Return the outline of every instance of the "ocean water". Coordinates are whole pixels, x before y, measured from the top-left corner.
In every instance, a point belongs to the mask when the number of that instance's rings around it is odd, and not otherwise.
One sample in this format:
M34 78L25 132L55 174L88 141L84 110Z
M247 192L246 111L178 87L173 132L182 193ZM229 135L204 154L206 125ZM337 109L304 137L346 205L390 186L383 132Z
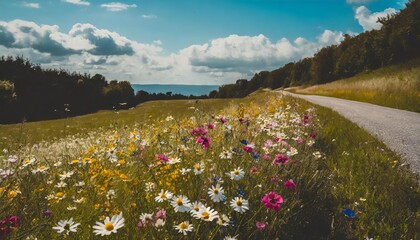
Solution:
M172 92L172 94L180 94L188 96L192 95L197 96L204 95L208 95L210 91L214 90L218 90L219 86L217 85L171 85L149 84L145 85L139 84L131 84L131 85L136 95L137 91L141 90L145 91L149 93L163 93Z

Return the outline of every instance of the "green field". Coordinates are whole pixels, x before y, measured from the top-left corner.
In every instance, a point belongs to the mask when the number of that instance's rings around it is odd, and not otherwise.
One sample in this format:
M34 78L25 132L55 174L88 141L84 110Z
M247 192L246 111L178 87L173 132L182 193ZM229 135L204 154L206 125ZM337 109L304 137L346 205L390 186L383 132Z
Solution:
M106 239L126 239L134 236L140 239L222 239L227 236L236 236L240 239L307 239L309 235L315 239L411 239L417 239L420 192L417 176L409 172L402 159L369 134L331 110L313 105L302 100L284 97L273 91L261 90L243 99L219 99L192 101L160 101L144 103L132 109L117 112L107 111L67 119L0 126L2 149L8 149L0 157L4 159L2 169L13 167L15 173L4 179L0 189L0 217L20 216L19 227L13 228L11 238L63 238L54 228L59 221L73 217L74 222L81 223L76 232L69 232L65 237L80 239L97 239L92 228L98 222L119 213L125 218L125 225ZM160 203L154 200L161 189L196 200L217 211L218 218L211 222L202 214L199 219L173 209L167 200ZM274 210L260 201L269 191L283 196L280 210ZM212 200L207 194L208 189L217 184L223 186L227 204ZM210 147L198 142L191 131L213 122L215 128L206 128L208 132L199 136L211 138ZM184 235L174 228L187 220L194 227ZM238 203L238 197L242 205L245 199L249 208L240 213L229 205ZM233 180L229 176L239 167L245 170L243 179ZM296 187L285 188L285 181L292 178ZM156 208L167 211L165 217L157 217ZM256 150L245 151L244 139ZM176 162L179 157L179 163L165 164L165 156ZM11 155L16 155L17 163L7 162ZM343 214L344 209L350 209L355 215ZM81 181L85 183L84 187L72 187ZM290 154L288 161L284 160L287 152L296 152ZM46 210L52 211L52 216L44 215ZM221 123L221 117L226 117L226 123ZM271 160L265 159L264 155L271 156ZM144 213L152 213L149 219ZM274 157L281 162L272 162ZM70 177L64 177L69 170ZM230 154L232 159L224 157Z
M384 106L417 112L420 112L420 60L416 59L407 63L387 67L372 71L362 73L350 78L336 81L325 84L306 87L297 87L290 91L301 94L311 94L334 97L371 103Z

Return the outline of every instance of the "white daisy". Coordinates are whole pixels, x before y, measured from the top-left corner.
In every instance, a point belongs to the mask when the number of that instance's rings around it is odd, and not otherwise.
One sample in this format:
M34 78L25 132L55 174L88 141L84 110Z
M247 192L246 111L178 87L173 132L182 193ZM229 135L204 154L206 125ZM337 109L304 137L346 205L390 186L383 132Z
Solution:
M191 169L187 169L183 168L180 170L181 174L181 175L185 175L190 172L191 172Z
M173 165L174 164L181 162L181 159L178 157L173 157L175 158L170 157L168 163L169 164Z
M193 202L191 205L191 209L190 211L192 215L193 217L195 212L196 213L197 213L201 210L199 209L205 208L205 205L198 201Z
M239 235L233 236L228 235L228 236L225 237L224 240L237 240L237 236Z
M183 234L186 235L187 235L187 232L191 232L193 229L193 225L188 222L189 221L184 221L177 225L174 225L174 228L179 231L178 232Z
M194 166L194 174L197 175L202 174L205 168L205 166L203 162L199 163L196 163Z
M199 208L201 209L197 212L194 212L193 214L194 218L199 219L206 221L212 221L217 218L219 217L218 214L218 212L213 209L212 209L209 207L205 207L203 208Z
M35 158L31 158L29 159L25 159L23 162L22 167L25 167L30 165L36 161L36 159Z
M54 186L57 188L63 188L67 186L67 183L66 183L62 181L58 183Z
M245 172L240 167L236 168L232 171L225 174L227 175L233 180L239 180L243 178L245 174Z
M191 210L191 204L187 197L183 195L177 195L179 196L174 196L172 199L171 204L174 208L175 212L187 212Z
M43 173L49 169L50 168L43 165L41 166L40 166L36 169L32 170L32 173L35 173L33 174L38 173Z
M217 223L222 226L228 226L230 221L229 217L227 215L223 214L224 215L219 216Z
M70 232L77 232L77 227L81 224L79 223L75 223L73 222L73 218L71 218L67 220L61 220L56 224L58 225L52 228L58 232L56 233L63 233L67 235L69 235Z
M140 216L140 220L143 222L152 221L153 219L153 213L142 213Z
M210 196L210 197L213 202L221 202L225 200L226 198L224 194L224 191L223 187L220 186L220 184L218 184L215 186L210 187L212 188L208 188L208 193Z
M59 174L60 178L60 180L63 180L67 178L69 178L75 173L72 171L68 171L70 172L64 172L61 174Z
M220 154L219 157L222 159L232 159L232 152L228 150L224 149L223 150Z
M155 197L155 201L158 202L163 202L164 200L168 200L172 198L173 194L171 192L163 190L162 188L161 191L158 195L158 196Z
M95 226L93 226L95 235L96 234L97 235L105 236L103 235L109 235L112 233L117 233L117 231L118 229L123 227L125 219L122 216L122 211L120 214L116 215L114 215L110 220L108 216L104 221L104 223L98 222L97 221Z
M243 213L248 210L249 210L248 204L248 200L246 200L240 197L235 197L235 198L231 200L230 205L233 209L235 211L240 212L238 213Z

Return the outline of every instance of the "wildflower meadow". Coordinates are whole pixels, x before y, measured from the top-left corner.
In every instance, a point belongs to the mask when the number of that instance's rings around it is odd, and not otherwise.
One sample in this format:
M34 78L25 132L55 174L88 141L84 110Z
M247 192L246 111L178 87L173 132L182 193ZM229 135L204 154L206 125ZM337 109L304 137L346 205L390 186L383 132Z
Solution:
M340 208L326 209L318 205L330 194L327 190L333 176L325 167L328 156L317 146L321 125L315 108L303 106L296 102L290 102L278 94L267 96L264 106L251 103L231 105L213 114L197 107L188 107L187 116L178 118L166 114L152 121L108 128L101 127L85 134L77 134L49 142L45 141L22 146L18 149L4 149L0 156L2 160L0 198L1 213L0 238L5 239L219 239L270 239L281 238L294 239L304 228L307 236L323 236L329 210L342 217L336 222L343 226L354 225L359 213L354 205L344 204ZM369 235L367 230L361 232L359 236ZM359 198L360 205L367 199Z

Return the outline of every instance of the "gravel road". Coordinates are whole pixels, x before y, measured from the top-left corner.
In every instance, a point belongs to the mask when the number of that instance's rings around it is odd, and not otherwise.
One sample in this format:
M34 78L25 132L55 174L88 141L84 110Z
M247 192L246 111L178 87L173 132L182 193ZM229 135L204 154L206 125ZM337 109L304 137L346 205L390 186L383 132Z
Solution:
M420 173L420 114L413 112L385 107L367 103L329 97L310 95L300 95L282 91L284 94L298 97L319 105L330 108L334 110L346 118L363 128L383 142L391 149L399 154L406 159L412 171Z

